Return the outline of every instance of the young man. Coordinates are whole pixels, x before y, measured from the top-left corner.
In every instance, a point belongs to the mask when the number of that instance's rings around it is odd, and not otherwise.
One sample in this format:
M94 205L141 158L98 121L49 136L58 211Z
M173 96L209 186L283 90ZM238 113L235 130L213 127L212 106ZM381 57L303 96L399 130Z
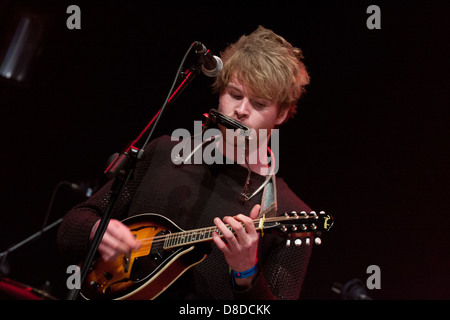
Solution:
M102 259L112 261L133 250L137 250L143 245L120 220L142 213L154 212L167 217L185 231L215 225L223 237L216 232L212 236L213 243L205 260L189 269L168 289L159 297L178 299L298 299L308 263L311 250L310 246L286 247L284 239L270 234L260 235L252 221L258 217L267 181L273 181L272 188L279 214L292 211L310 211L307 205L294 194L281 179L269 179L266 160L256 157L257 161L248 161L249 154L242 150L243 146L232 141L227 141L224 127L219 125L223 138L218 145L225 158L229 147L234 149L233 155L244 154L247 158L245 163L201 164L173 164L170 153L175 144L166 137L155 139L146 149L143 159L138 162L132 179L117 202L110 222L98 250ZM238 41L227 48L222 55L224 66L221 75L217 77L214 86L219 95L218 112L255 130L258 142L266 141L256 146L265 150L258 154L266 154L267 142L261 133L277 128L295 113L297 102L309 81L309 76L302 62L301 51L270 30L260 27L250 35L241 37ZM86 202L75 207L66 215L58 234L58 242L61 249L76 261L84 257L97 227L99 218L108 203L111 183L109 183Z

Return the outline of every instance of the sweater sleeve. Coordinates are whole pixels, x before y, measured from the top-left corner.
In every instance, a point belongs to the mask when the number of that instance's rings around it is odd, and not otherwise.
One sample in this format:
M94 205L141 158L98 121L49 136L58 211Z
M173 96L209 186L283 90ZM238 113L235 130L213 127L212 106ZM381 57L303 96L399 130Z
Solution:
M103 216L107 208L111 195L111 188L114 181L112 180L108 182L88 200L72 208L64 217L57 234L57 244L60 251L66 259L74 263L79 263L88 252L90 243L90 234L95 222ZM129 208L135 192L151 161L152 155L158 144L158 139L156 139L146 148L143 159L137 162L133 175L127 183L116 201L113 211L110 218L120 220L124 219Z
M259 272L251 288L244 291L239 290L239 288L234 287L234 298L238 300L296 300L299 298L301 289L312 250L311 246L290 247L286 247L284 239L272 235L268 235L263 237L273 238L264 240L277 243L270 246L270 252L267 246L260 250Z
M245 291L240 291L239 288L234 288L234 298L245 300L295 300L299 299L302 286L311 255L312 249L312 245L305 245L305 238L301 238L303 245L299 246L286 246L286 238L273 234L267 234L260 238L258 250L258 256L259 272L251 288ZM278 200L278 216L293 210L310 212L310 208L292 192L283 180L277 178Z

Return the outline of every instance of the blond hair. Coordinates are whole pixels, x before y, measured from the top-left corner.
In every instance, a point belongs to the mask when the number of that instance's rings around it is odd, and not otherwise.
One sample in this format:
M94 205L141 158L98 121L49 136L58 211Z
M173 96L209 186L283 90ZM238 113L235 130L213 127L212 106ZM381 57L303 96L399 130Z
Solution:
M305 90L305 86L309 84L310 78L305 66L302 61L303 57L302 52L299 48L294 47L282 37L270 30L260 26L249 35L244 35L236 42L227 47L221 55L224 65L222 72L216 79L213 85L214 89L221 94L232 77L236 77L236 79L246 85L259 97L273 101L277 103L279 115L288 108L288 115L286 119L290 118L296 113L297 103L300 97Z

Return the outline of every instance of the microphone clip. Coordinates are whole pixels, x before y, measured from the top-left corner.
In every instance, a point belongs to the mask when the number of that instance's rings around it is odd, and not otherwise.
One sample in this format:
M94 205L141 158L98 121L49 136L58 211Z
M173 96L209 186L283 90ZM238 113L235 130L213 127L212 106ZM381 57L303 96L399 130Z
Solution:
M202 66L202 71L206 76L211 77L217 77L221 73L223 68L223 64L222 60L218 57L210 53L210 52L201 42L195 41L193 45L193 48L199 59Z

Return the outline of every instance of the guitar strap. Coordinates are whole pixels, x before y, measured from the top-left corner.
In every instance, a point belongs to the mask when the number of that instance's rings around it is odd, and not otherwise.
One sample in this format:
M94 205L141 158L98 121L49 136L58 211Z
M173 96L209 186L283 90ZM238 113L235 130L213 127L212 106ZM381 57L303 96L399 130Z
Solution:
M275 168L275 158L273 152L268 148L271 160L271 172L268 173L266 180L263 184L265 184L261 202L261 207L259 217L273 217L277 215L277 201L276 178L273 168ZM216 109L211 109L209 114L204 114L206 120L202 127L202 135L212 122L219 123L228 128L240 129L247 133L250 129L238 121L231 118L220 113ZM189 160L189 159L198 149L204 145L207 141L204 141L199 145L186 157L181 156L180 154L176 155L174 159L172 159L175 163L179 164ZM257 190L254 194L249 196L244 192L240 194L247 200L260 191ZM246 135L245 147L248 148L249 144L249 136ZM246 163L249 170L248 163ZM247 187L248 180L246 184Z
M275 179L276 179L275 175L272 175L269 182L267 184L264 189L264 190L261 203L261 208L259 216L260 219L263 216L268 217L272 217L276 216L277 210L276 184Z
M263 216L268 217L273 217L277 215L277 197L276 178L275 173L270 173L266 179L261 202L261 207L259 215L259 219ZM180 164L184 162L189 160L192 155L196 152L198 148L199 148L208 141L204 141L203 143L198 146L188 155L184 157L179 154L173 159L174 163ZM247 195L244 193L240 194L247 200L255 195L259 191L257 191L252 195ZM275 161L274 155L268 147L269 153L270 151L272 161ZM274 167L274 163L272 163L272 167Z
M261 208L259 218L263 216L268 217L273 217L277 215L277 195L276 182L276 178L275 174L271 174L270 178L264 189L261 202ZM272 159L274 159L273 154L272 155Z

